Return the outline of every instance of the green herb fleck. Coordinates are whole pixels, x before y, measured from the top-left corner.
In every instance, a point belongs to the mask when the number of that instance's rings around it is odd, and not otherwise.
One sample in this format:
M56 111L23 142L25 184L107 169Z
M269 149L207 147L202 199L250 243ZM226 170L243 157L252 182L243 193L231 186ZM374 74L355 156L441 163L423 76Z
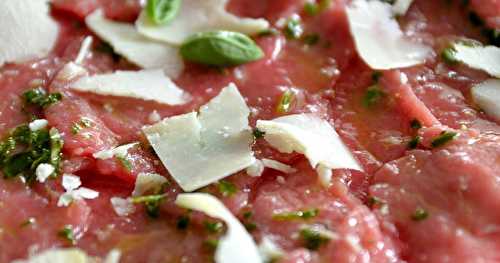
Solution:
M282 95L279 100L276 109L277 112L283 114L283 113L287 113L291 111L293 104L293 103L295 100L295 94L292 90L288 89L282 94Z
M215 239L213 239L209 238L204 241L204 244L208 249L212 250L216 250L218 246L219 242L219 240Z
M37 106L44 108L46 108L58 102L62 99L62 94L60 93L48 93L41 87L33 89L27 91L23 93L23 98L26 104L29 104Z
M454 47L452 46L451 46L444 49L441 54L441 57L444 62L448 64L453 65L458 63L458 61L456 58L456 51Z
M310 16L314 16L318 14L320 10L319 5L317 3L311 2L306 2L304 6L304 11L306 14Z
M408 148L411 149L416 149L420 143L422 139L420 136L416 136L412 138L408 143Z
M377 104L379 101L385 97L385 93L377 86L379 85L374 85L370 87L369 87L365 93L362 100L362 105L366 108L370 108Z
M314 33L312 34L308 34L303 37L303 40L306 45L311 45L309 46L316 45L320 40L320 36L318 34Z
M301 23L300 17L296 16L292 16L294 17L289 18L285 26L284 31L286 37L290 39L299 39L302 35L305 32Z
M253 216L253 212L251 211L247 211L243 213L243 218L245 219L249 219Z
M411 216L411 219L414 221L421 221L427 219L429 215L427 211L422 208L417 208Z
M413 129L417 130L421 128L422 128L422 126L421 122L417 119L413 119L410 123L410 127Z
M383 75L383 73L379 71L374 71L372 74L371 78L372 78L373 83L375 83L375 84L379 82L380 79Z
M220 233L222 230L224 226L223 223L219 222L218 221L214 222L205 221L204 224L206 230L211 233Z
M220 180L218 184L218 189L221 194L225 197L231 196L232 195L238 192L238 190L236 186L232 183L224 180Z
M184 215L184 216L179 217L177 221L177 228L181 230L184 230L188 228L190 223L190 219L189 217Z
M369 207L372 208L377 207L375 206L383 205L385 202L378 198L374 196L369 196L368 200L367 201Z
M280 213L274 214L272 217L274 220L285 221L302 219L306 220L315 217L319 214L319 210L317 209L313 209L309 210L302 210L290 212Z
M78 134L82 129L91 127L92 125L92 120L91 120L87 118L83 117L77 122L75 122L72 126L71 130L74 135Z
M133 166L131 162L127 158L126 156L116 156L117 160L119 161L123 168L125 168L128 172L132 171Z
M68 241L73 245L76 244L76 239L74 234L73 227L70 225L66 225L57 233L59 237L60 237Z
M255 139L259 139L264 137L265 133L265 132L258 130L260 129L254 128L253 131L253 135Z
M151 217L156 219L159 215L160 209L160 205L162 201L165 197L165 195L161 194L157 194L159 195L152 195L133 197L131 198L131 202L134 204L144 204L146 209L146 213Z
M446 131L442 131L440 135L435 138L431 141L431 146L434 148L436 148L444 145L454 139L458 134L456 132Z
M323 245L329 242L330 241L330 237L318 230L313 228L303 228L300 232L300 237L302 238L304 247L311 250L317 250Z
M261 49L252 39L245 35L237 32L223 31L213 31L211 32L206 32L198 33L187 39L180 47L180 53L184 59L193 62L207 65L223 67L230 66L234 66L243 64L261 59L265 55Z
M279 35L279 31L275 28L271 28L263 30L262 31L258 33L259 38L260 37L273 36Z
M31 131L27 125L21 125L13 130L10 135L0 143L0 166L6 179L18 176L23 176L29 184L35 179L35 171L39 164L44 163L48 163L52 165L56 168L52 178L56 175L59 169L60 161L62 157L61 150L63 142L56 128L52 128L51 130L43 129L35 131Z
M146 11L148 16L151 21L158 25L164 25L172 21L177 15L179 11L181 4L181 0L148 0L146 7Z
M29 218L20 224L20 227L24 227L23 228L34 224L36 223L36 219L32 217Z

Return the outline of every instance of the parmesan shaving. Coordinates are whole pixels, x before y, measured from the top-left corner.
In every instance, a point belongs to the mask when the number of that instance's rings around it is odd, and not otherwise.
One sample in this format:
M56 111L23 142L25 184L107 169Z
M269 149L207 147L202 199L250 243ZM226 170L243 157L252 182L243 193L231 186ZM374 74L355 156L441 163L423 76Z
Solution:
M260 120L257 121L257 128L261 131L265 133L264 139L280 152L287 153L297 152L305 155L308 159L312 167L315 168L319 165L333 169L351 169L363 171L362 169L347 147L346 147L333 127L326 121L312 114L297 114L281 117L270 121Z
M359 55L372 69L383 70L408 67L424 63L426 58L431 54L431 49L421 44L413 42L406 38L393 16L393 12L390 4L377 1L355 0L346 9L351 32Z
M182 73L184 66L183 61L178 52L177 48L150 40L141 35L136 31L134 26L125 23L115 22L105 18L102 10L98 10L86 17L86 23L89 28L101 38L110 44L113 48L115 52L123 56L131 62L145 69L152 69L163 68L168 77L176 78Z
M132 143L120 146L112 149L106 150L101 151L93 154L93 157L97 159L101 159L103 160L112 158L115 156L122 158L124 158L128 153L128 151L139 144L137 141L136 143Z
M392 10L394 14L399 15L401 16L406 14L410 7L413 2L413 0L396 0L396 1L393 5Z
M232 263L236 262L241 263L261 263L263 262L259 254L259 251L251 235L247 232L245 228L231 212L226 208L222 202L210 194L200 193L192 193L190 194L182 194L178 195L175 203L179 206L184 208L202 212L211 217L219 219L224 221L228 228L226 235L220 239L215 254L215 261L218 263Z
M492 118L500 122L500 80L496 79L489 79L484 82L474 86L471 90L472 97L475 103L480 106L483 111Z
M255 159L250 146L253 141L252 133L248 123L249 110L243 98L234 84L230 84L207 104L201 107L199 113L193 112L168 118L152 126L144 127L143 131L155 151L169 172L184 191L192 191L205 186L246 168L254 163Z
M78 91L95 93L100 95L104 95L126 97L145 100L170 105L179 105L187 103L190 97L164 74L163 70L144 70L140 71L117 71L113 73L84 77L71 84L70 88Z
M166 25L157 25L150 20L145 9L143 10L136 22L137 30L142 34L148 37L166 42L175 45L180 45L190 36L196 33L209 31L222 30L234 31L249 35L253 35L262 31L269 27L269 23L264 19L240 18L226 11L225 7L229 0L183 0L181 6L179 13L174 20Z
M500 78L500 48L493 46L471 46L457 43L453 45L454 51L454 58L470 67L475 69L482 70L494 77Z
M132 193L132 196L140 196L145 194L149 192L158 193L162 188L164 184L168 182L166 178L158 174L150 173L141 173L137 176L134 189Z
M49 13L49 0L2 0L0 3L0 24L2 29L0 31L0 66L8 62L21 62L46 56L52 50L56 43L59 31L58 25L51 17Z

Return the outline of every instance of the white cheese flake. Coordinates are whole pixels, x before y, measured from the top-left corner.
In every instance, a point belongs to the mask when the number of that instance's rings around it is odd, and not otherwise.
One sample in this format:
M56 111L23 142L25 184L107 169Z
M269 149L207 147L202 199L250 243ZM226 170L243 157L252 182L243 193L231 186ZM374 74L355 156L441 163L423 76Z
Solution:
M264 166L264 167L272 169L288 174L297 172L297 169L294 168L288 165L275 160L268 159L264 158L263 160L262 158L262 162Z
M383 70L408 67L424 63L426 58L431 54L431 49L422 44L413 42L406 38L394 17L390 4L377 1L355 0L346 9L350 30L354 40L358 54L372 69Z
M154 41L145 37L138 33L133 25L113 21L105 18L102 10L97 10L86 17L86 23L88 27L102 39L110 44L116 53L121 55L131 62L145 69L163 69L168 76L174 78L178 77L182 73L184 66L183 61L178 51L178 48Z
M276 244L270 237L266 236L264 236L261 241L259 245L259 252L264 262L273 262L279 259L285 255L285 251Z
M248 123L249 110L243 98L234 84L230 84L207 104L201 107L199 113L193 112L168 118L152 126L143 127L143 131L155 151L169 172L184 191L192 191L210 184L246 168L254 163L255 159L250 146L253 141L253 136Z
M43 163L38 165L35 171L36 178L38 182L43 183L47 180L47 178L55 172L55 167L52 165L47 163Z
M21 62L46 56L52 50L56 43L59 31L58 25L51 17L49 13L49 0L2 0L0 3L0 23L1 27L0 34L0 66L8 62Z
M487 115L496 120L500 122L500 80L496 79L489 79L473 87L471 90L472 97L474 101Z
M61 207L70 205L73 201L77 200L88 199L94 199L99 196L99 192L93 190L85 187L81 187L81 182L78 176L68 174L64 174L62 178L62 186L67 191L60 196L58 201L57 206Z
M101 95L125 97L146 100L168 105L181 105L186 103L190 100L190 96L177 86L171 79L166 76L162 70L143 70L139 71L117 71L113 73L83 77L70 85L71 89L85 92L89 92Z
M358 163L330 123L320 118L313 114L296 114L277 118L269 121L261 120L257 120L257 128L261 131L265 133L264 138L272 146L281 152L286 153L298 152L305 155L313 168L322 165L331 169L351 169L363 171Z
M86 36L82 42L80 49L74 61L77 64L82 64L87 57L90 53L90 49L92 45L93 40L92 36Z
M28 259L24 260L15 260L10 263L96 263L100 262L107 263L119 263L121 255L120 251L116 249L111 250L103 261L97 258L90 256L84 251L78 248L52 248L32 256Z
M182 194L178 195L175 203L179 206L184 208L202 212L211 217L223 220L226 224L228 229L226 234L220 239L215 254L215 261L218 263L232 263L236 262L241 263L263 263L256 244L252 237L238 219L226 208L222 202L212 195L203 193L191 193L189 194Z
M475 69L482 70L494 77L500 78L500 48L493 46L471 46L458 43L453 45L454 51L454 58L470 67Z
M56 76L56 80L68 82L75 80L77 78L88 75L88 71L83 67L73 62L68 62L70 63L65 64L63 68L58 72Z
M152 173L140 173L137 177L135 182L135 186L133 192L132 191L132 196L141 196L143 195L151 192L155 194L159 192L162 188L168 181L166 178L158 174Z
M36 131L44 129L48 126L48 121L44 119L38 119L34 120L28 124L30 130L32 131Z
M190 36L196 33L219 30L223 30L234 31L249 35L253 35L262 31L269 27L269 23L264 19L242 18L229 13L225 8L229 0L183 0L181 6L180 10L175 19L166 25L156 25L150 20L145 9L141 13L136 23L137 30L142 34L148 37L169 43L175 45L180 45Z
M109 198L113 208L113 209L118 216L123 216L121 217L127 216L135 212L135 205L131 202L129 198L125 199L126 198L116 197Z
M260 177L262 174L265 168L263 163L261 160L255 159L254 163L248 167L247 166L246 172L249 176L256 177Z
M399 15L401 16L406 14L410 7L413 2L413 0L396 0L394 4L393 5L392 10L394 14Z
M128 151L139 144L140 143L137 142L128 144L120 146L119 146L115 148L101 151L93 154L93 157L97 159L103 159L101 160L109 159L114 157L125 158L128 153Z

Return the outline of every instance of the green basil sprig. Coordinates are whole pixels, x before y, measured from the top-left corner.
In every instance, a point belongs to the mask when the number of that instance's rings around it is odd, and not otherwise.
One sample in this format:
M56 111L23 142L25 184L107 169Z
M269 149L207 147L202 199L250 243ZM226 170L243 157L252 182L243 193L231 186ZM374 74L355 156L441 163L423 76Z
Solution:
M146 7L147 14L151 21L158 25L163 25L168 23L173 20L176 16L180 8L181 4L181 0L148 0Z
M214 31L212 32L206 32L198 33L192 36L185 41L180 48L180 52L184 59L190 61L202 64L214 66L234 66L246 63L260 59L265 55L257 44L252 39L245 35L237 32L225 31Z

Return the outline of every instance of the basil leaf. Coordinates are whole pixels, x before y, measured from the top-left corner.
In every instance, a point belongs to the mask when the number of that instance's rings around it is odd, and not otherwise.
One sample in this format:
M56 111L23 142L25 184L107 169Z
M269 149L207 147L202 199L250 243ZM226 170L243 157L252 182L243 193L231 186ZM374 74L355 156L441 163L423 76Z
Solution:
M147 14L151 21L158 25L163 25L168 23L172 21L176 16L180 8L181 4L181 0L148 0L146 7Z
M216 66L234 66L257 60L263 57L264 53L260 48L252 39L245 35L237 32L223 31L215 31L211 32L204 32L196 34L184 42L180 49L180 53L186 60L202 64Z

